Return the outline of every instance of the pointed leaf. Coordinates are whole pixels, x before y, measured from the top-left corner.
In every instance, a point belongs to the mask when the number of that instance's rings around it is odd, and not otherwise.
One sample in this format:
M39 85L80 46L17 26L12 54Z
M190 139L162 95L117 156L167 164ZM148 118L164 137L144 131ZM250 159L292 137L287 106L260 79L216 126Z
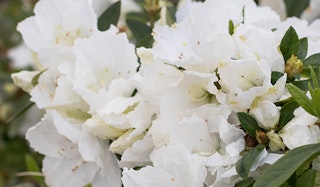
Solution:
M297 55L300 60L304 60L307 54L308 48L308 41L307 37L305 37L299 40L300 45L299 43L299 50Z
M295 30L292 26L290 26L283 37L281 41L280 47L280 51L281 51L284 58L285 62L293 55L297 56L299 50L299 46L300 44L298 36Z
M114 3L104 11L102 15L99 17L98 22L98 28L100 31L104 31L108 29L110 29L109 28L111 24L116 26L120 17L121 5L121 1L118 1Z
M249 173L251 168L255 162L258 157L265 147L264 145L260 144L258 145L252 149L245 155L236 163L236 168L238 175L245 179L247 179Z
M277 81L279 79L284 75L283 73L275 71L272 71L271 76L271 83L274 85Z
M234 34L234 24L232 20L229 20L229 34L232 35Z
M241 124L241 125L246 132L247 133L253 137L255 137L256 133L256 129L257 131L259 128L259 126L256 120L250 115L244 112L238 112L237 115L239 120Z
M287 87L290 93L297 103L305 110L312 115L315 115L315 113L313 109L313 106L311 102L307 96L306 96L305 92L301 90L297 87L292 84L287 84Z
M268 168L265 171L257 180L253 187L274 187L279 186L289 179L289 178L304 162L310 158L315 158L320 155L320 145L319 143L317 144L311 144L299 147L289 151L272 165Z
M146 47L150 47L152 45L153 41L153 39L151 35L152 31L151 27L150 27L144 23L141 22L136 20L127 19L126 21L128 26L136 40L137 46L138 47L142 46Z
M307 67L308 68L310 64L312 67L316 66L316 67L320 66L320 53L316 53L318 54L314 54L305 59L303 62L304 67Z

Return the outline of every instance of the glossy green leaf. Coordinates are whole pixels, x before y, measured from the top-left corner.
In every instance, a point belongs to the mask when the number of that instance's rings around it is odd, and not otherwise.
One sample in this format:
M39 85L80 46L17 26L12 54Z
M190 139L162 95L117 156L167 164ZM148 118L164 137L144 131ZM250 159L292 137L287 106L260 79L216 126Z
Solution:
M284 104L280 111L280 115L279 122L277 127L277 131L280 131L290 120L294 118L294 114L293 113L295 109L299 107L299 106L296 101L292 101L290 102L286 102L288 103Z
M256 129L257 131L259 128L259 126L256 120L250 115L244 112L238 112L237 115L242 127L246 132L247 133L252 136L255 137L256 133Z
M284 0L286 6L287 16L290 17L300 17L303 11L309 6L309 1L311 0Z
M254 178L250 177L245 180L239 182L234 186L237 187L252 187L254 183Z
M98 22L98 28L100 31L104 31L108 29L109 29L110 25L117 25L118 21L120 17L121 5L121 1L118 1L114 3L104 11L102 15L99 17Z
M304 60L307 54L308 50L308 41L307 37L305 37L299 40L299 50L297 55L300 60Z
M264 145L260 144L258 145L252 149L245 155L236 163L236 168L238 175L244 179L247 179L249 174L250 170L258 157L265 147Z
M311 144L299 147L289 151L272 165L268 168L265 171L257 180L253 187L274 187L279 186L289 179L292 174L307 160L310 158L315 158L320 155L320 145L319 143L317 144Z
M285 62L293 55L297 56L298 52L299 52L299 48L300 42L297 34L295 30L292 26L290 26L283 37L280 44L280 51L281 51L284 58Z
M299 105L309 113L312 115L315 115L315 113L313 109L313 106L311 102L308 97L307 97L305 92L301 90L297 87L292 84L287 84L287 88L294 99Z

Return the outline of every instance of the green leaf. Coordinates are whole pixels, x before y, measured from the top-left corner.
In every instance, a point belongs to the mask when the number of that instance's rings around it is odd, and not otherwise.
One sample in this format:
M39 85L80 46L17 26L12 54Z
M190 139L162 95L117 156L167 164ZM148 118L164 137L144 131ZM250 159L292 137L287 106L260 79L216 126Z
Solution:
M135 20L127 19L126 21L128 26L131 31L137 42L137 47L143 46L148 47L149 44L153 42L152 37L151 35L152 31L151 27L150 27L144 23Z
M316 175L316 171L312 169L310 169L305 172L298 178L296 183L296 187L314 187Z
M318 88L317 88L313 91L313 95L311 100L313 107L313 109L317 117L320 117L320 89Z
M38 165L31 155L27 154L25 157L26 166L28 171L41 172L41 171Z
M241 125L246 132L247 133L253 137L255 137L256 133L256 130L260 129L259 128L257 121L250 115L244 112L238 112L237 115L239 120L241 124Z
M284 58L285 62L293 55L297 56L299 49L300 42L297 34L295 30L292 26L290 26L283 37L280 44L280 51L281 51Z
M236 169L239 176L245 179L247 179L249 173L251 168L255 162L258 157L265 147L264 145L260 144L258 145L252 149L245 155L236 163Z
M292 84L287 84L287 88L292 96L298 104L310 114L315 116L315 112L314 112L312 103L311 102L307 96L306 96L305 92L301 90L297 87Z
M250 177L245 180L241 181L236 184L235 183L235 187L252 187L254 183L254 178Z
M268 168L265 171L257 180L253 187L274 187L279 186L289 179L289 178L304 162L310 158L315 158L320 155L320 145L319 143L317 144L311 144L302 146L289 151L272 165Z
M304 91L308 91L308 85L310 81L311 80L297 80L299 81L295 81L291 82L291 83L300 89Z
M305 37L299 40L299 50L297 56L300 60L304 60L307 54L308 48L308 41L307 37Z
M31 82L32 86L36 86L38 84L38 80L42 73L43 73L48 69L46 69L42 71L37 74L32 78Z
M284 75L283 73L275 71L272 71L271 76L271 83L274 85L277 81L279 79Z
M286 102L288 103L284 104L280 111L280 114L279 123L277 127L277 131L280 131L290 120L294 118L294 114L293 113L295 109L299 107L299 106L296 101L292 101L290 102Z
M127 14L126 15L126 19L134 20L138 21L142 23L147 23L149 20L149 16L147 12L131 12Z
M314 54L310 56L303 61L304 67L310 68L309 67L310 64L312 67L316 67L320 66L320 53L316 53L318 54Z
M41 172L41 170L37 163L33 157L31 155L27 154L25 157L25 159L26 167L28 171L37 172ZM43 177L35 176L31 176L35 179L34 180L38 182L38 184L41 184L41 186L44 186L44 182Z
M232 35L234 34L234 24L232 20L229 20L229 34Z
M99 17L98 22L98 28L100 31L104 31L108 29L109 29L110 25L117 25L118 21L120 17L121 5L121 1L118 1L114 3L104 11L102 15Z
M319 88L318 78L313 68L311 68L313 67L309 65L310 72L311 78L313 85L314 88ZM310 89L309 90L310 92Z
M309 5L309 0L284 0L286 6L287 16L290 17L300 17L302 13Z

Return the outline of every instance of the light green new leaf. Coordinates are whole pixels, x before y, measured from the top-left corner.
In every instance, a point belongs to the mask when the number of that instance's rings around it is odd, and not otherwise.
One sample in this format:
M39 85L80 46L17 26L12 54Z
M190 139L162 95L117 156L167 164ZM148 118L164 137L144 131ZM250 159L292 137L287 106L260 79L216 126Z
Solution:
M316 88L313 92L313 96L311 100L312 101L313 109L317 117L320 117L320 89L318 88Z
M244 179L247 179L249 174L250 170L258 157L265 147L264 145L260 144L258 145L252 149L245 155L236 163L236 168L238 175Z
M234 34L234 24L232 20L229 20L229 24L228 31L229 29L229 34L232 35Z
M320 143L316 144L311 144L302 146L289 151L282 157L267 169L265 171L257 180L253 187L274 187L279 186L289 179L290 176L303 164L309 159L311 158L315 158L320 155Z
M286 6L287 16L290 17L300 17L303 11L309 6L309 1L311 0L284 0Z
M295 30L292 26L290 26L283 37L280 44L280 51L281 51L284 58L285 62L293 55L297 56L297 55L299 51L300 42L297 34Z
M259 126L256 120L250 115L244 112L238 112L237 115L239 120L241 124L241 125L246 132L247 133L253 137L255 137L256 133L256 129L257 131L259 128Z
M296 187L314 187L315 180L316 176L316 171L312 169L307 170L305 173L303 173L301 177L298 178L296 183Z
M312 115L316 116L316 115L313 109L313 105L312 103L306 95L304 91L301 90L297 87L292 84L287 84L287 86L288 90L296 102L304 109L309 113Z
M304 60L307 54L308 50L308 41L307 37L305 37L299 40L300 45L299 43L299 50L297 55L300 60Z
M27 154L25 157L25 161L27 170L33 172L37 172L41 173L41 169L40 168L33 157L31 155ZM39 185L44 186L44 181L43 177L37 176L33 176L33 178L37 181Z
M109 28L111 24L116 25L117 25L118 22L120 17L121 5L121 1L116 1L118 2L113 3L109 8L105 10L101 16L99 17L98 22L98 28L100 31L104 31L108 29L110 29Z

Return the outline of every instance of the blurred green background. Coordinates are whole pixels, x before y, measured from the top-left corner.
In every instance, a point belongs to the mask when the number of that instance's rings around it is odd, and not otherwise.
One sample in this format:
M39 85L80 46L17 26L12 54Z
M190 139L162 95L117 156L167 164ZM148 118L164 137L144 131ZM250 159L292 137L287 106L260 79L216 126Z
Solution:
M29 96L21 90L14 86L9 75L13 72L19 71L20 69L14 66L13 59L8 58L9 50L21 44L21 36L16 30L17 23L33 14L33 7L37 0L0 0L0 187L9 187L14 186L18 187L37 186L42 186L38 179L31 176L23 176L26 175L30 175L22 172L33 170L37 170L41 162L41 156L31 151L24 138L24 134L25 130L22 130L24 110L30 105ZM32 67L24 67L29 69Z
M45 186L42 177L33 177L32 174L25 171L31 171L40 172L42 156L32 151L25 140L24 137L25 130L36 122L33 123L27 120L31 118L40 119L36 112L27 114L32 104L29 100L29 96L21 90L14 86L10 77L11 73L19 71L23 69L32 69L31 65L21 66L16 66L14 60L9 58L10 51L21 44L21 36L16 30L17 23L33 14L33 8L37 0L0 0L0 187L28 187ZM293 12L288 16L295 16L299 17L302 12L309 4L309 0L284 0L287 6L287 13ZM315 16L318 17L320 11L317 11ZM177 2L176 0L172 2Z

